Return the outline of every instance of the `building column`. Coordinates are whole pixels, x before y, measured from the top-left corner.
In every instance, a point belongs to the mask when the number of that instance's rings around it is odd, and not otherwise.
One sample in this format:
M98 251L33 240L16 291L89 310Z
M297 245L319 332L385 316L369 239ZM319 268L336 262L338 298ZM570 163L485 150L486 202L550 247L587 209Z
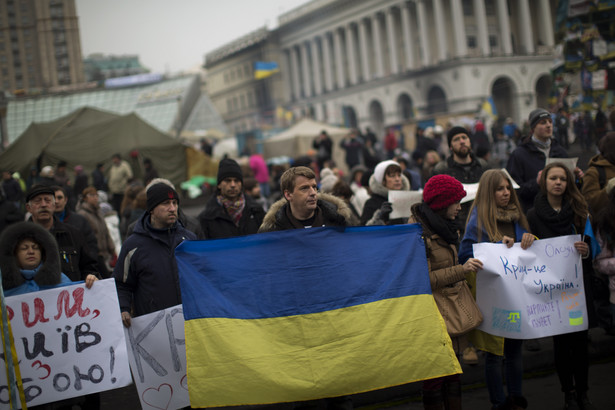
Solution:
M393 8L389 8L386 12L387 39L389 46L390 70L390 74L396 74L399 72L398 51L398 44L397 37L395 31L395 21L394 17Z
M348 61L348 67L349 77L350 83L354 85L358 82L358 76L356 52L356 43L352 23L350 23L345 27L346 41L346 45Z
M358 23L359 33L360 52L361 56L362 77L364 82L371 80L371 75L369 61L369 50L367 36L367 20L363 19Z
M312 96L313 94L311 83L312 77L311 78L310 67L308 49L308 42L304 42L300 44L300 48L302 63L303 80L304 96L307 97Z
M438 61L445 61L447 58L447 54L448 48L446 43L447 37L445 32L444 23L444 19L442 7L441 0L432 0L433 4L434 15L436 32L436 37L438 48Z
M513 53L511 37L511 33L510 22L508 11L507 0L497 0L497 19L500 30L500 38L502 49L503 55L512 55Z
M383 46L381 35L381 26L379 17L377 13L371 17L372 27L373 45L375 53L375 75L378 79L384 76Z
M285 101L291 101L293 98L293 83L292 79L293 75L292 72L292 68L291 55L292 49L284 49L283 51L284 57L283 62L284 60L284 67L282 67L282 71L285 85Z
M331 59L331 52L328 33L324 33L322 37L323 64L324 73L325 81L325 87L326 91L333 91L333 77Z
M298 53L299 53L298 49L294 45L290 51L291 65L293 80L293 92L295 100L299 100L302 96L301 95L301 89L299 69Z
M427 25L427 20L425 7L424 0L417 0L416 4L418 17L419 31L420 35L421 57L421 62L423 67L429 66L430 62L430 57L428 45L428 37L426 25Z
M532 21L529 7L528 0L518 0L517 2L519 9L519 17L521 22L526 22L526 24L523 24L523 29L520 30L521 42L521 52L524 53L530 54L534 53L534 44L531 21Z
M321 67L320 61L318 41L318 37L316 37L311 40L311 52L313 67L312 67L314 78L314 94L319 95L323 93L321 71L320 67Z
M334 47L334 51L336 71L336 81L338 89L342 89L346 87L345 78L345 69L343 57L343 51L341 37L340 29L336 28L333 33Z
M544 45L552 47L554 43L553 24L551 15L550 8L549 0L540 0L538 7L539 24L538 25L540 31L539 38Z
M475 17L477 23L478 45L481 55L490 55L490 51L489 38L484 0L473 0L473 5Z
M455 41L455 56L458 57L466 56L468 54L467 45L467 41L465 29L464 18L461 2L461 0L451 0L453 30Z
M405 67L407 71L414 68L415 61L414 60L414 47L412 34L411 17L410 3L405 2L400 5L400 9L402 25L403 41L404 47Z

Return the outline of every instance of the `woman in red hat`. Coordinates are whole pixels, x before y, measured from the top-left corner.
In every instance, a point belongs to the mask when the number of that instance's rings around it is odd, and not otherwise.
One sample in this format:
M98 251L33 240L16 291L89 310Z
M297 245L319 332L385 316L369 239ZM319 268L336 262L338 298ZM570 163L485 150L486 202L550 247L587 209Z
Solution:
M482 268L482 263L479 259L470 258L462 265L458 263L459 229L457 222L457 215L461 209L460 200L467 195L462 184L451 176L442 174L431 177L425 185L423 192L423 201L412 206L412 214L408 223L421 223L426 246L428 260L430 282L435 301L440 311L444 313L443 305L446 301L447 294L460 291L460 287L465 286L467 291L466 276ZM424 409L441 409L445 408L451 410L461 409L461 389L460 374L423 381L422 391ZM465 334L456 336L450 335L455 353L460 354L468 344L467 338Z

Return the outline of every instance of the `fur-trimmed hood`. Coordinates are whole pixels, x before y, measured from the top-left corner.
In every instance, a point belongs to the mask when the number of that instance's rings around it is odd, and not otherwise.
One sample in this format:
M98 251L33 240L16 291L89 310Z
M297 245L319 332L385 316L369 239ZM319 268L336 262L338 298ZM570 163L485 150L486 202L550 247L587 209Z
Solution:
M369 179L369 187L373 195L374 194L379 195L383 197L388 198L389 189L384 186L381 182L377 181L374 175L372 174ZM402 182L402 191L410 191L410 183L408 179L405 175L401 174Z
M350 225L350 221L352 221L353 215L352 211L349 206L341 199L330 194L322 193L317 194L318 205L321 209L325 218L332 218L336 216L340 216L344 218L347 225ZM285 206L289 203L284 197L274 203L267 212L261 225L258 232L267 232L276 230L276 221L281 221L286 219L285 210Z
M40 245L44 254L44 259L40 268L34 278L34 281L40 286L46 286L55 285L61 283L61 269L60 258L57 244L53 235L42 227L34 222L20 222L7 226L0 236L0 268L2 271L2 284L4 289L8 290L21 285L26 282L17 264L17 260L14 251L16 244L24 238L31 237Z

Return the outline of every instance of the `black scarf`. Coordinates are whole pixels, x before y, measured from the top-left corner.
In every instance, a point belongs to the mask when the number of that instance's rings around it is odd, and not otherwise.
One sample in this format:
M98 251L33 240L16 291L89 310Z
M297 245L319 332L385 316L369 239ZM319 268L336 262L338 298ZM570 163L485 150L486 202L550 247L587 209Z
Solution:
M419 210L428 226L435 233L445 240L448 244L459 245L459 231L456 220L452 220L446 219L436 213L427 205L424 202L419 205Z
M574 218L575 215L569 201L563 200L561 210L558 212L553 209L549 203L547 197L544 193L540 192L537 196L534 203L534 210L537 216L542 221L543 225L548 227L557 236L569 235L573 232Z

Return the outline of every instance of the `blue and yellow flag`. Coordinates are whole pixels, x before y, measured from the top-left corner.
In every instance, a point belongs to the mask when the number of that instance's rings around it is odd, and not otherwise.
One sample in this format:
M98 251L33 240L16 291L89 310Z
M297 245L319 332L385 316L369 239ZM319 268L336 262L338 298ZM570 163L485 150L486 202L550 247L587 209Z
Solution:
M497 110L493 98L490 96L483 102L482 109L485 113L486 114L493 118L497 117Z
M386 227L324 228L298 229L217 240L184 242L176 250L184 311L188 383L191 406L204 407L291 402L353 394L461 372L442 318L431 293L425 250L419 225L399 225Z
M259 62L254 62L254 78L258 80L259 79L263 79L268 77L280 71L278 64L275 62Z
M591 240L590 248L591 246L591 256L593 260L600 254L602 250L594 233L589 216L588 214L583 235L589 237Z

